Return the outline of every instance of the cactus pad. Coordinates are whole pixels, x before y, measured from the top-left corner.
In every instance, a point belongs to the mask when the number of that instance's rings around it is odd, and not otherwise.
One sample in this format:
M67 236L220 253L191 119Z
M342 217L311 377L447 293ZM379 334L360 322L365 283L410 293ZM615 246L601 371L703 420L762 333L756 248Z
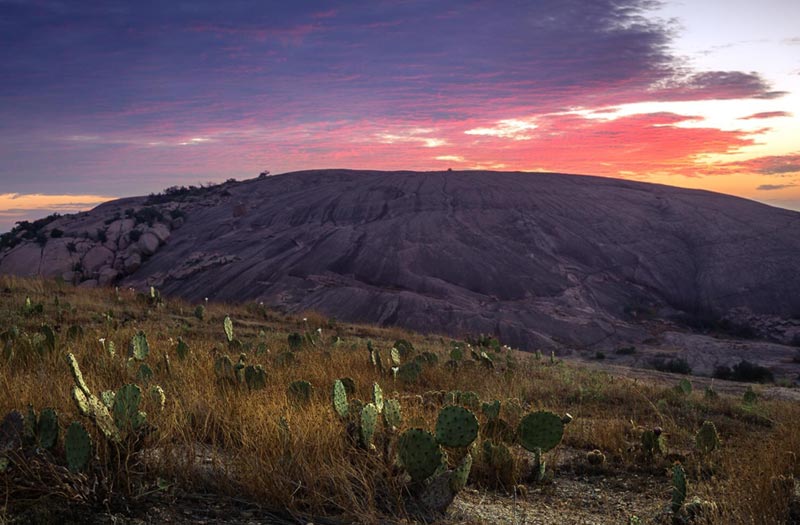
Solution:
M146 363L142 363L139 368L137 374L137 380L145 384L149 383L153 376L153 371Z
M466 486L473 462L472 455L468 453L462 460L457 468L452 473L450 480L450 489L455 493L457 493Z
M140 331L132 337L129 346L129 352L128 356L139 361L145 360L149 354L149 347L145 333Z
M116 393L110 390L101 392L100 398L103 404L106 408L111 409L113 406Z
M332 399L333 407L337 414L342 418L348 417L349 408L346 388L342 380L336 379L333 385Z
M266 388L266 373L261 365L248 365L244 370L244 376L245 382L250 390L258 390Z
M686 498L687 492L687 484L685 472L680 463L676 463L672 469L672 497L671 506L673 513L679 512Z
M442 463L442 451L432 434L422 429L414 428L408 430L401 435L398 444L398 452L401 463L411 477L414 482L420 482L431 476Z
M92 456L92 442L89 435L81 423L77 422L72 422L66 433L64 446L68 467L71 472L77 472L85 468Z
M122 433L126 433L140 429L145 422L146 414L138 410L141 399L141 390L137 385L131 384L125 384L116 394L112 411L114 423Z
M521 420L518 429L518 438L522 446L527 450L532 452L539 448L545 452L550 450L556 446L561 440L563 436L564 425L559 416L550 412L544 411L529 413Z
M377 423L378 411L376 407L372 402L363 407L361 414L361 423L360 430L362 442L365 447L370 448L371 446Z
M148 391L149 396L154 405L160 410L164 410L166 401L166 397L164 391L161 386L157 385L152 385Z
M223 323L226 337L228 343L232 342L234 338L233 325L232 321L229 316L225 316Z
M58 414L53 408L46 408L41 411L37 427L37 432L39 444L42 448L49 450L55 446L58 440L59 431L58 420Z
M79 367L76 359L72 353L68 353L66 358L74 381L76 385L82 392L86 397L90 396L91 392L88 387L83 377Z
M388 399L384 401L384 409L383 414L385 422L389 428L394 428L399 427L402 423L402 415L401 406L398 400L394 399Z
M657 433L653 430L648 430L643 431L641 438L642 447L645 453L650 456L657 454L666 454L666 442L664 437L661 433Z
M479 425L477 419L473 413L463 407L451 405L446 407L441 410L438 416L436 426L436 441L445 446L454 448L461 447L467 447L474 441L478 434Z
M293 401L301 403L307 403L310 401L313 391L313 387L310 382L303 380L299 380L291 383L288 388L288 395Z
M342 377L340 379L345 389L346 394L351 395L355 394L356 390L356 385L354 380L350 377Z
M498 418L500 413L501 405L500 401L496 400L491 403L484 402L482 405L482 411L490 421Z
M21 413L17 411L10 411L4 418L0 424L0 453L17 448L21 445L23 432L24 419Z
M373 385L373 402L379 414L383 411L384 405L383 393L381 387L376 381Z
M420 365L416 362L409 362L399 367L398 372L397 370L396 378L402 382L408 384L412 383L416 383L419 378L421 371Z
M398 349L393 347L390 351L390 359L392 363L393 366L400 366L401 362L401 358L400 353Z
M721 444L716 428L713 422L706 420L703 423L695 438L695 442L698 449L705 454L709 453L719 448Z
M189 353L189 347L187 343L183 339L179 337L178 342L176 349L177 357L178 355L179 360L183 361L188 357Z

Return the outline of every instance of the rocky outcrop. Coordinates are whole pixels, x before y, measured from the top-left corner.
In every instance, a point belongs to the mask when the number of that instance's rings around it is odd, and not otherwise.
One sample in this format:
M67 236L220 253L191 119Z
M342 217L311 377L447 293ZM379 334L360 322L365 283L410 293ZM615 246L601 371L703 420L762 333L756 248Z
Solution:
M345 320L403 326L417 330L461 335L484 333L499 336L503 342L523 348L602 348L651 338L652 322L679 317L703 321L734 316L767 329L780 325L782 337L795 337L800 309L800 272L796 272L800 245L800 214L725 195L612 179L540 173L444 172L430 173L329 170L304 172L226 184L189 202L178 200L147 204L147 198L125 199L47 225L62 229L71 252L27 241L0 254L0 273L76 274L73 281L149 288L195 300L257 301L289 311L316 310Z

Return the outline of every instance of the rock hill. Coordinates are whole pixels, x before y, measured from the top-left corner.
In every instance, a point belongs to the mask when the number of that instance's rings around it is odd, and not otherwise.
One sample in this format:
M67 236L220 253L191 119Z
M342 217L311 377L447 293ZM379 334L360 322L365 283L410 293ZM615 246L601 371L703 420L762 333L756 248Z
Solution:
M505 343L528 349L564 347L602 348L645 340L658 320L680 317L695 322L724 319L747 323L779 340L795 337L800 310L800 214L716 193L604 178L544 173L464 172L390 172L319 170L228 183L208 188L174 189L156 196L121 199L100 205L92 211L28 224L4 236L0 249L0 273L55 275L80 285L156 286L162 293L194 300L258 301L290 311L316 310L344 320L404 326L416 330L460 335L484 333L498 336Z

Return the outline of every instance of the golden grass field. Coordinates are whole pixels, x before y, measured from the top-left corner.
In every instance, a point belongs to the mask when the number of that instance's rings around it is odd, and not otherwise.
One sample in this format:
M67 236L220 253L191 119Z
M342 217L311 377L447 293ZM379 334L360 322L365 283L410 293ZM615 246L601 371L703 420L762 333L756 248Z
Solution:
M727 395L712 397L696 389L688 396L668 387L616 377L575 364L506 349L489 353L495 364L493 371L472 360L468 351L457 370L446 366L452 339L392 329L342 323L314 313L288 316L254 305L207 303L202 321L194 315L196 305L167 297L157 306L132 290L80 289L52 281L1 276L0 281L0 334L16 327L20 335L0 349L0 417L13 410L56 408L62 432L73 421L81 421L93 438L96 457L79 474L66 471L61 441L52 451L4 451L12 463L0 476L0 523L62 522L111 513L141 517L145 506L179 507L187 495L202 495L206 502L216 497L280 511L301 521L374 523L412 520L407 481L392 452L398 434L411 427L434 428L442 402L440 391L475 391L482 401L500 400L502 417L514 428L521 414L512 410L516 399L525 412L542 409L573 416L560 445L545 455L554 477L542 486L527 479L532 454L513 444L514 483L499 484L482 455L478 437L468 489L500 496L511 493L534 508L567 479L623 479L634 474L652 479L656 490L642 486L641 506L624 519L629 523L669 523L670 469L675 460L683 463L689 482L688 496L713 501L716 510L696 519L696 523L743 524L789 523L795 488L791 478L800 474L800 406L791 401L761 399L750 405ZM75 355L90 389L97 394L132 382L147 387L128 362L128 343L139 330L145 331L151 352L145 361L155 373L148 383L161 385L167 397L164 409L144 395L149 431L120 447L111 446L87 417L81 415L71 397L73 382L65 357L69 351ZM355 444L330 403L334 379L351 377L357 388L352 397L369 402L374 381L380 384L386 397L400 400L404 422L395 433L379 427L374 451ZM215 358L226 353L235 363L241 350L230 350L223 327L224 316L232 318L235 336L247 349L247 362L262 365L267 372L267 388L251 391L219 384L214 370ZM403 384L370 363L367 340L387 358L397 339L410 340L416 353L434 352L440 363L424 367L417 383ZM695 433L706 419L717 425L722 448L703 456L694 445ZM668 444L666 453L647 458L639 441L642 430L661 426ZM317 334L316 344L303 344L292 364L277 364L292 332ZM296 403L286 394L289 383L303 378L315 387L310 403ZM40 353L36 350L37 334L45 323L57 332L56 349ZM584 455L597 448L607 457L603 466L589 466ZM175 353L179 337L189 345L189 356L182 360ZM82 326L82 334L67 337L70 326ZM616 515L598 523L625 523ZM482 425L487 421L479 406L475 412ZM109 341L116 343L115 356L107 351ZM467 520L444 515L442 522ZM26 307L26 297L43 311Z

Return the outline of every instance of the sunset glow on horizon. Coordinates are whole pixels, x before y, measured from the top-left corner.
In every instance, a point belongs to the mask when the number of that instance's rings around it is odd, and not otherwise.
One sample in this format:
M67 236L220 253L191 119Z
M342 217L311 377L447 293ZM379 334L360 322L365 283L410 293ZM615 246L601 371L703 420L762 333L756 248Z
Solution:
M541 171L607 176L722 192L800 211L800 2L785 0L746 1L553 0L531 3L441 1L437 2L218 2L162 3L0 0L0 195L0 231L57 210L74 211L112 196L143 195L166 187L254 177L265 168L275 173L316 168Z

